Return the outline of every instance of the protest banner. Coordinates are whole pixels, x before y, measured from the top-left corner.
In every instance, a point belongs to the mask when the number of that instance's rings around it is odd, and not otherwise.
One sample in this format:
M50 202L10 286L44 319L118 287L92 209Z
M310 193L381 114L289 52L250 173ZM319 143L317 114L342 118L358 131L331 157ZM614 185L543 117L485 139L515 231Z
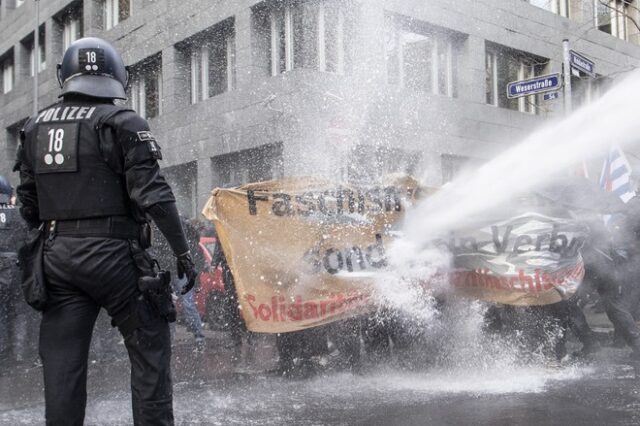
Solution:
M367 313L377 307L373 295L376 272L387 270L386 248L397 238L400 223L406 208L433 190L421 187L410 176L389 176L381 186L361 186L338 184L312 178L292 178L251 184L231 189L216 189L203 210L204 216L213 222L234 278L240 306L248 329L255 332L280 333L300 330ZM448 275L449 288L457 294L491 302L516 305L543 305L557 302L574 293L585 272L580 252L587 230L569 218L537 206L534 211L527 205L515 210L497 210L471 225L450 231L446 237L434 239L433 244L452 254L453 263ZM428 278L419 285L430 287Z

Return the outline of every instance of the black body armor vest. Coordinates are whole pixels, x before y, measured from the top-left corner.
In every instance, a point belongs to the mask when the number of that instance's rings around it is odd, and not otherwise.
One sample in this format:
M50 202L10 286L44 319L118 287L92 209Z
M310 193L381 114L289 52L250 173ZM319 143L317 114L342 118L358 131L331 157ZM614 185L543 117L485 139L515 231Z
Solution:
M24 130L24 153L30 164L34 174L38 197L40 220L63 220L110 216L131 216L130 202L123 173L117 173L108 162L103 150L100 134L106 134L100 131L105 121L126 109L110 104L100 104L84 102L62 102L44 110L26 123Z
M25 225L20 216L18 207L2 203L0 203L0 252L9 252L13 253L17 252L18 246L23 243L26 231Z

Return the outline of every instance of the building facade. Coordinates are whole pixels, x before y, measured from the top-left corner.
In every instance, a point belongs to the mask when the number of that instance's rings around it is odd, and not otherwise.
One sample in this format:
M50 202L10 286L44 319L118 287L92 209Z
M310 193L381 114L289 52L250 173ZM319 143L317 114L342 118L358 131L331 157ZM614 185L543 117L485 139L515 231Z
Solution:
M563 99L545 100L542 95L507 99L506 83L562 71L562 39L596 64L596 77L576 73L572 78L574 106L590 102L612 82L640 65L639 0L344 0L40 0L37 53L35 45L35 0L0 0L0 172L16 183L17 176L11 174L20 128L34 109L34 75L38 72L39 108L56 102L59 89L55 72L65 47L81 36L98 36L112 41L132 67L128 104L147 118L163 150L163 173L175 188L182 213L195 217L214 187L295 175L316 175L352 181L377 182L386 172L403 171L419 175L434 187L453 178L461 168L484 162L514 144L538 126L564 113Z

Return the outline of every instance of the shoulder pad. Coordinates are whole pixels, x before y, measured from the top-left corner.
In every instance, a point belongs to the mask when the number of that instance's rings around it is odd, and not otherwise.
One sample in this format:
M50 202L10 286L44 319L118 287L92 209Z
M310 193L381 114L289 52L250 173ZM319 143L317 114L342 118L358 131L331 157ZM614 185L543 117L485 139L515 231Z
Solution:
M135 133L139 131L149 131L149 126L146 120L142 117L132 110L122 110L114 115L111 121L113 125L117 126L117 129L130 132Z
M113 116L109 123L115 130L119 140L129 160L135 163L141 162L149 159L162 160L161 150L152 132L151 132L147 121L135 112L130 110L125 110Z
M97 126L99 128L106 124L112 127L115 127L115 123L116 117L128 113L136 115L134 111L128 108L116 105L110 104L100 104L99 107L99 111L97 115L99 116Z

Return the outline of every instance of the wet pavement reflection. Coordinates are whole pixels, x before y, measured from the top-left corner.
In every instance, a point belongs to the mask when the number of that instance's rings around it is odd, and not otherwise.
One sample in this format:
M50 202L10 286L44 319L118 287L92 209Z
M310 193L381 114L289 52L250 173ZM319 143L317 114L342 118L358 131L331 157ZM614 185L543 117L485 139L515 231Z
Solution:
M436 370L408 370L393 365L371 365L356 373L325 370L309 377L286 378L272 372L276 359L273 340L264 335L255 340L255 354L245 354L240 362L233 362L229 339L222 333L209 332L205 352L196 352L188 338L177 341L174 352L174 384L176 425L332 425L451 425L470 424L503 425L634 425L640 422L640 387L633 369L625 359L626 351L605 348L588 364L566 363L555 365L502 368L498 363L481 371L468 371L462 367L448 371ZM98 426L131 424L128 384L128 362L116 354L104 359L94 357L90 367L86 424ZM41 372L40 366L23 363L2 367L0 379L0 425L39 425L43 423L43 406Z

